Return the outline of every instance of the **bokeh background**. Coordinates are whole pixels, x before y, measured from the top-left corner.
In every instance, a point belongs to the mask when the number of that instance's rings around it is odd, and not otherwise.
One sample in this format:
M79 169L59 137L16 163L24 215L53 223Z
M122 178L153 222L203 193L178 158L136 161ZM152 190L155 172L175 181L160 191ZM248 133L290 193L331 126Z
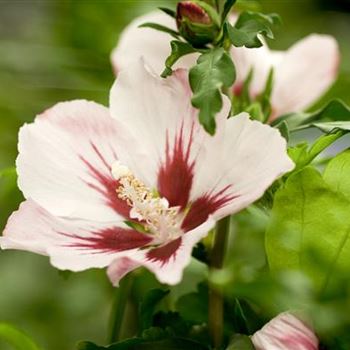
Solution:
M26 122L31 122L37 114L59 101L77 99L90 99L107 105L109 89L114 79L109 59L110 52L117 42L121 30L131 19L160 5L174 6L175 1L125 0L43 0L39 1L25 0L0 0L0 217L0 230L2 230L10 213L18 207L22 194L17 190L14 164L17 152L17 135L19 127ZM86 339L104 344L107 338L109 316L115 292L107 280L104 271L90 271L72 275L60 274L49 265L47 258L23 252L0 251L0 321L11 322L32 336L44 350L72 350L78 340ZM350 104L350 0L262 0L257 4L263 12L276 12L281 15L284 23L276 32L276 40L270 43L272 48L285 49L297 40L312 32L333 34L339 42L342 55L339 79L333 87L315 107L319 106L334 97L339 97ZM174 291L179 295L191 290L204 272L199 265L194 265L186 276L187 282ZM139 288L134 292L139 293L157 284L149 274L141 273L138 278ZM247 241L252 237L247 236L238 246L241 257L247 248L254 255ZM0 349L10 349L0 341ZM245 4L252 5L257 3L249 0Z

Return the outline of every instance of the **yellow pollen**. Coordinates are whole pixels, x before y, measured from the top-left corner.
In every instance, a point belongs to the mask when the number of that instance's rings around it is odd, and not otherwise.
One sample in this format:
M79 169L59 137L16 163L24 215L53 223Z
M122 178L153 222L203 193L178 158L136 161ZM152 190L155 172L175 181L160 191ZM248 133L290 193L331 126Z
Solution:
M181 222L182 222L178 207L169 207L168 201L164 198L157 196L155 192L150 190L146 185L135 177L128 168L118 162L112 166L112 174L119 182L119 186L116 190L118 197L123 200L132 208L130 211L130 217L137 220L142 223L146 231L152 233L160 244L170 240L175 239L182 235Z

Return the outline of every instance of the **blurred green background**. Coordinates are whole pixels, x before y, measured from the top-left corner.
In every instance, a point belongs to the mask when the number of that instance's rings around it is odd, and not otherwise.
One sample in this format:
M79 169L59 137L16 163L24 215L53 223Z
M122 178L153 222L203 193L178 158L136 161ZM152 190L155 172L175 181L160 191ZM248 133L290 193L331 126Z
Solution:
M117 42L120 31L131 19L160 5L174 6L175 1L91 0L0 1L0 169L11 169L2 173L0 180L0 226L2 230L10 213L18 207L21 197L16 185L13 169L17 152L16 148L18 128L24 123L32 121L35 115L59 101L84 98L107 104L109 89L114 80L109 60L110 52ZM103 271L92 271L66 276L59 275L56 270L50 267L47 258L23 252L6 251L0 253L0 321L8 321L18 326L32 336L46 350L70 350L78 340L87 339L104 344L108 331L108 320L114 292ZM282 17L284 24L276 33L277 40L270 43L273 48L285 49L297 40L312 32L332 34L339 40L342 54L339 80L318 105L334 97L339 97L350 103L350 11L350 2L346 0L261 0L260 5L263 12L278 12ZM140 277L140 283L146 284L147 288L155 284L152 278L147 274ZM187 290L194 286L193 274L200 270L197 265L187 277L192 282L185 285ZM246 240L240 243L240 255L244 256L245 249L251 250ZM177 293L185 293L184 287L178 287ZM7 349L6 345L0 342L0 349Z

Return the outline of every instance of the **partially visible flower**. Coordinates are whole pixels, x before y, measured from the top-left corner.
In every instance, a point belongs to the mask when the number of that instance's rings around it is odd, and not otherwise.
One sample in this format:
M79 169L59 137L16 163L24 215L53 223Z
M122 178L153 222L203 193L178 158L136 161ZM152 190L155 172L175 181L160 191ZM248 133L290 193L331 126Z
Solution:
M203 1L180 1L177 6L176 21L179 32L183 37L195 46L201 46L213 42L217 37L220 31L220 20L218 15L212 7Z
M231 53L237 72L237 78L233 90L236 95L241 94L243 83L252 69L253 75L250 87L250 95L254 98L262 92L271 69L274 68L274 79L271 97L272 113L270 121L281 115L292 112L299 112L309 107L321 97L334 82L337 76L340 55L337 42L332 36L326 35L312 34L299 41L286 51L271 51L266 44L260 48L250 49L232 47ZM112 52L112 64L116 71L122 70L129 62L143 56L159 74L164 70L164 62L170 52L169 35L147 28L138 28L139 24L146 22L157 22L176 30L175 20L164 14L159 12L152 12L144 16L136 19L123 32L117 47ZM174 68L190 68L195 64L198 54L193 54L182 57L176 64ZM232 16L230 21L234 22L236 18Z
M251 338L256 350L318 350L318 339L311 328L305 323L290 313L286 312L279 315L273 319L260 330L255 333Z
M132 63L136 63L142 56L157 74L161 74L165 67L165 60L170 53L170 39L169 34L146 27L139 28L140 25L149 22L159 23L172 29L176 30L176 23L174 19L160 11L155 11L134 19L124 30L121 34L116 48L112 51L111 58L113 68L116 74ZM175 69L180 68L190 68L195 64L199 54L192 54L181 57L174 66Z
M294 165L286 154L286 143L277 130L250 119L246 113L227 120L230 106L228 99L224 97L224 106L216 121L218 126L215 136L209 136L198 122L198 111L191 106L191 94L186 71L178 70L167 80L154 75L140 60L120 73L110 95L110 110L93 102L79 101L60 103L38 116L34 123L22 127L19 136L19 155L17 161L19 184L26 200L10 218L0 242L2 248L22 249L49 256L53 265L58 268L79 271L91 268L107 267L110 278L115 285L128 272L142 265L154 272L161 283L176 284L181 280L183 269L189 264L193 246L204 237L219 219L236 212L258 199L276 178L292 169Z
M271 97L272 114L270 120L287 113L303 111L309 107L323 95L335 81L337 76L340 57L338 45L335 39L329 35L311 34L290 47L287 51L274 51L269 49L267 45L255 49L237 48L233 47L231 51L237 70L237 78L233 91L239 95L242 86L251 69L253 70L253 75L250 87L250 93L252 97L255 97L263 91L271 68L273 69L273 86Z

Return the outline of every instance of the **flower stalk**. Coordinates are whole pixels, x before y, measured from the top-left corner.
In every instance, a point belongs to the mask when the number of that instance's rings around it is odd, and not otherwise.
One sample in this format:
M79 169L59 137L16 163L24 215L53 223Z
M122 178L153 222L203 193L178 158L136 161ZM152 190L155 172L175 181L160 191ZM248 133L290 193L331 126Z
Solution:
M127 305L129 295L132 287L133 281L133 275L131 274L125 277L120 283L120 287L116 289L114 303L112 308L111 319L110 333L108 339L109 343L112 343L121 340L123 322L126 318L125 317L125 312Z
M208 317L209 325L209 330L214 349L219 349L222 343L223 337L224 313L224 300L222 292L219 287L215 286L211 283L209 283L209 313ZM224 262L230 226L230 216L227 216L218 222L216 229L213 246L212 248L210 262L210 273L222 269Z

